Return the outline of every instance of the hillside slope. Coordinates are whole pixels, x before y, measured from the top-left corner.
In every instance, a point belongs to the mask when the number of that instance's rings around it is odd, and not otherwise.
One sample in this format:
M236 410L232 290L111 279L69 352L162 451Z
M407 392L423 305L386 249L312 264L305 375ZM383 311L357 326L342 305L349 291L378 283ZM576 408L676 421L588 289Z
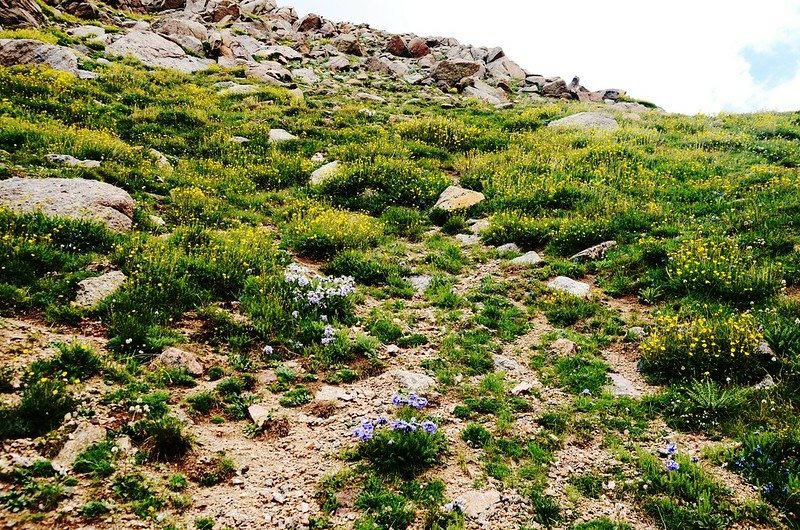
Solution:
M0 2L0 228L0 520L10 528L222 528L495 529L548 527L570 529L798 528L800 438L796 418L800 386L799 113L682 117L629 99L619 90L595 91L525 72L496 49L472 48L445 38L419 38L297 15L268 1L130 2L111 6L76 0L50 5Z

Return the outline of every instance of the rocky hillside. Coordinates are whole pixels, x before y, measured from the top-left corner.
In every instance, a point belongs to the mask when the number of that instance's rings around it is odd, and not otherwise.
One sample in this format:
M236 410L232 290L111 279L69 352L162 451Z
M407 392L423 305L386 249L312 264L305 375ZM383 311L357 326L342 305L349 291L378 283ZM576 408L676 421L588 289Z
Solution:
M525 71L496 49L473 48L446 38L391 34L295 12L265 0L188 2L165 0L123 2L0 0L0 421L0 526L7 528L299 529L424 530L557 528L567 530L797 529L800 506L800 299L800 113L681 117L627 98L619 90L592 91Z
M307 87L336 90L342 81L357 85L373 74L384 76L388 82L398 83L396 90L403 90L403 85L434 86L446 94L459 93L500 106L509 105L514 97L530 98L545 97L612 103L624 96L624 91L613 89L590 92L575 79L569 84L560 78L530 73L506 56L501 47L489 48L461 44L454 38L391 34L362 25L331 22L313 13L299 19L294 7L277 7L275 0L256 0L238 3L233 0L126 2L111 3L115 9L91 1L69 0L51 3L57 15L63 22L60 29L76 39L72 46L46 45L35 42L0 43L0 65L43 63L87 78L93 74L78 68L77 60L102 49L107 57L134 57L146 66L168 68L190 73L215 67L244 68L246 77L259 82L288 88ZM4 0L0 5L0 25L11 27L37 27L48 23L41 7L33 0ZM98 25L78 25L75 18L97 21ZM131 13L142 13L144 17L131 18Z

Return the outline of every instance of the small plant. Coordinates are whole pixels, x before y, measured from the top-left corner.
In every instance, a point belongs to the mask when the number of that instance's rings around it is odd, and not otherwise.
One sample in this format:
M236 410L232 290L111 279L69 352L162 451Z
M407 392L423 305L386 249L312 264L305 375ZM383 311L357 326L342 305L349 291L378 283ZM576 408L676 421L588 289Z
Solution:
M492 440L492 435L486 428L479 424L474 423L470 423L462 430L461 437L469 446L477 448L483 448L490 444Z
M412 394L405 398L396 395L393 400L400 408L397 419L390 420L382 417L375 420L363 420L354 433L361 443L358 448L358 454L372 463L376 470L386 474L405 477L412 477L418 473L436 464L447 445L446 439L434 421L416 418L419 411L427 405L427 400Z
M375 245L382 235L382 226L379 221L366 215L334 210L324 210L313 212L306 212L305 216L294 219L284 230L283 237L286 244L300 254L305 256L323 259L331 258L340 251L351 249L364 249Z
M192 478L202 486L209 487L222 483L232 477L236 471L236 465L234 461L223 452L216 454L213 458L207 459L205 463L200 463L198 468L195 471Z
M712 432L719 430L730 420L735 420L748 400L748 391L742 388L732 387L726 388L711 380L694 381L684 386L677 386L670 390L666 396L665 415L668 424L689 431Z
M574 475L569 478L568 482L578 490L584 496L592 498L598 498L602 491L603 486L601 478L593 474L585 474L581 475Z
M218 406L219 400L214 392L206 391L202 391L191 395L186 398L186 401L192 409L199 414L206 415Z
M141 444L142 449L147 452L148 458L155 461L170 462L180 460L190 452L193 446L193 438L186 430L185 424L176 417L167 415L159 418L142 420L131 425L132 438Z
M214 526L215 526L215 522L214 518L210 517L202 517L195 519L194 524L196 530L213 530Z
M188 486L188 481L184 475L180 474L173 474L169 479L167 486L171 491L176 491L176 492L185 490Z
M366 480L363 488L356 501L356 506L366 513L367 519L361 521L357 528L381 528L386 529L391 528L403 530L409 527L415 519L415 511L413 505L403 496L386 489L379 478L370 475Z
M82 516L88 519L96 519L110 513L110 508L103 502L98 500L94 500L88 502L81 507L80 512Z
M91 446L77 456L72 468L77 472L89 474L96 478L105 478L113 474L115 470L114 464L113 464L118 447L112 442L105 441L96 443Z
M298 386L291 390L290 390L283 395L280 400L280 404L285 407L299 407L312 401L312 397L308 389L302 386Z
M600 308L599 304L593 301L588 301L568 293L558 292L545 296L541 303L542 308L549 322L554 325L564 327L571 326L579 322L595 316Z
M530 494L530 499L534 512L534 520L548 528L555 526L562 520L562 516L560 506L554 498L543 493L535 488Z
M572 527L572 530L631 530L631 527L627 523L614 521L606 517L601 518L577 524Z

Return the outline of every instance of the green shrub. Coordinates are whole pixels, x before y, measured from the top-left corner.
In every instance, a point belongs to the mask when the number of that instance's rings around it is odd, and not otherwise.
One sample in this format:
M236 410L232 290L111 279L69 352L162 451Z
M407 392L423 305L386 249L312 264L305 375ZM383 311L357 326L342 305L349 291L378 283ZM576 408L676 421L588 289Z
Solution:
M16 407L0 408L0 439L36 437L46 433L59 425L67 413L73 410L75 403L63 382L46 378L42 378L32 382L23 390L20 402Z
M559 504L553 497L544 494L535 488L530 494L530 499L534 512L534 519L545 527L550 528L560 523L563 518Z
M579 322L583 321L596 315L600 308L599 303L581 298L565 292L554 292L542 298L540 304L549 322L554 325L564 327L571 326Z
M398 279L409 274L408 269L396 263L388 257L379 257L356 250L349 250L340 253L322 269L326 274L337 276L353 276L358 282L368 285L385 285L392 279Z
M726 388L711 380L693 381L684 386L674 387L667 392L664 416L668 425L687 431L714 432L724 428L727 423L738 418L739 414L748 400L748 391L742 388L732 387Z
M476 138L482 133L477 127L469 126L452 118L442 117L426 117L399 123L396 128L400 135L404 138L415 140L453 152L469 150Z
M291 390L290 390L283 395L280 400L280 404L285 407L298 407L311 402L312 398L310 392L306 387L298 386Z
M147 452L148 458L155 461L168 462L180 460L190 452L193 446L193 437L186 430L185 424L175 416L164 416L159 418L142 420L131 425L131 434L134 441L141 444L142 449Z
M423 233L428 225L426 218L417 210L412 208L397 206L392 206L385 209L381 215L380 220L384 225L386 234L404 237L414 241L420 240Z
M88 502L81 507L80 512L82 516L88 519L96 519L101 517L106 514L110 513L110 508L102 501L95 500Z
M385 488L378 477L370 476L364 481L364 486L356 501L356 506L365 512L367 519L357 523L357 528L375 528L385 530L392 529L403 530L409 527L415 520L415 511L413 505L404 497Z
M114 464L116 445L112 442L105 441L93 444L77 456L72 468L77 472L89 474L96 478L105 478L114 473L115 469Z
M611 369L604 361L587 355L575 355L560 358L556 360L555 367L562 385L574 393L583 393L587 390L594 395L599 394L605 385L609 383L607 372Z
M469 446L476 448L483 448L492 442L492 435L486 428L479 424L474 423L470 423L462 430L461 437Z

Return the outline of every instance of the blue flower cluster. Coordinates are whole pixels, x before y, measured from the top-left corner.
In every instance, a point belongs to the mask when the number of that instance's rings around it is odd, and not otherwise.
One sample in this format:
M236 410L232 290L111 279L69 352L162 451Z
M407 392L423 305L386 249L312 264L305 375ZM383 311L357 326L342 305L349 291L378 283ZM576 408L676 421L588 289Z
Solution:
M394 405L401 407L402 406L409 406L418 410L425 408L428 404L428 400L423 397L417 396L417 394L412 392L406 397L396 394L392 397L392 401Z
M326 325L323 331L323 336L320 342L324 345L328 345L335 342L335 330L331 325Z
M416 418L412 418L408 421L400 419L396 419L390 421L385 418L381 417L375 420L364 419L359 426L353 431L353 435L360 441L364 442L372 439L377 428L388 425L389 429L403 433L411 433L420 430L428 434L435 434L438 429L437 425L433 422L429 420L419 422Z

